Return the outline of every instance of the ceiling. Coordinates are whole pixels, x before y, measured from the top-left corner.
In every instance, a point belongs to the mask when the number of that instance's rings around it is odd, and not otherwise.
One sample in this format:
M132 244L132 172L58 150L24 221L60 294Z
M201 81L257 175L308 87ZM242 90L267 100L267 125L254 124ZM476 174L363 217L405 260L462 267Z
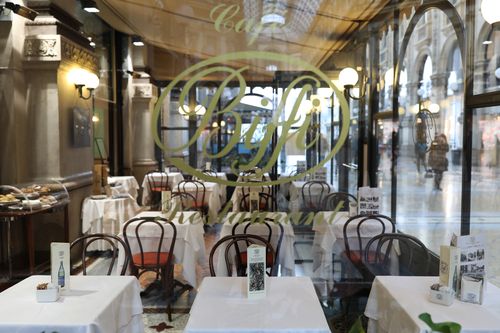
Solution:
M97 0L102 18L116 29L128 34L141 36L149 46L145 52L145 65L156 80L169 80L175 77L186 68L203 60L216 56L233 52L250 51L265 51L294 56L319 68L330 57L344 48L356 30L362 27L380 11L389 0L174 0ZM269 60L245 58L225 62L234 67L251 66L245 76L257 81L271 79L274 75L268 66L273 64L279 71L291 71L304 70L300 64L279 63ZM277 15L285 21L284 25L262 25L262 17L270 14ZM217 18L223 17L224 10L227 18L217 25Z

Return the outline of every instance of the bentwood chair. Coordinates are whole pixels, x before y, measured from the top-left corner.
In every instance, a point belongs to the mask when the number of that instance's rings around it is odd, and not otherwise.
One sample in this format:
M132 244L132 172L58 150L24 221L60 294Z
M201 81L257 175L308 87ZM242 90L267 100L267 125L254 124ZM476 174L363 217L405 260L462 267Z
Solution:
M179 192L190 193L195 199L193 203L191 208L195 208L199 210L202 214L202 216L206 216L208 213L208 204L205 203L206 191L205 185L201 182L197 180L191 180L184 180L178 183L178 188Z
M326 195L323 201L322 206L322 211L334 211L338 205L342 205L339 211L349 211L349 207L350 203L357 203L357 198L353 195L346 192L334 192Z
M270 244L273 239L273 226L277 226L278 230L275 250L276 252L274 256L268 253L266 257L266 269L270 269L270 272L277 271L279 260L279 253L284 233L284 229L282 225L271 218L265 217L266 218L256 220L251 218L246 218L241 221L241 223L236 223L232 229L232 235L243 234L256 234L265 238ZM235 247L236 257L240 258L236 261L240 264L237 267L239 277L240 276L244 275L247 267L248 259L246 248L251 244L247 241L245 242L236 242ZM253 228L253 232L249 230ZM272 268L276 265L276 269ZM242 246L241 243L245 243Z
M118 251L124 251L124 262L119 275L125 275L127 271L131 258L129 247L124 240L117 236L112 234L98 233L94 234L84 235L76 239L70 244L70 250L81 243L81 253L82 271L83 275L87 275L87 258L91 256L90 253L89 246L96 242L104 242L111 247L111 260L107 260L108 265L107 275L111 275L116 260L118 256Z
M147 180L151 195L150 205L152 210L161 210L161 192L170 190L168 179L168 174L164 172L158 171L149 171L145 176Z
M430 268L430 253L426 246L421 241L415 237L407 234L399 233L384 233L376 236L370 239L365 248L365 263L370 269L374 275L390 275L413 276L427 276L431 275ZM374 255L367 255L370 253L374 253ZM397 265L393 265L396 260Z
M211 276L216 276L214 264L214 259L216 251L219 250L219 255L224 255L225 262L228 276L232 276L233 266L237 266L236 272L238 276L244 276L246 273L237 268L242 265L239 256L232 256L232 249L237 246L237 243L242 241L248 244L258 244L266 247L266 258L269 257L274 258L274 264L271 268L269 275L273 276L277 276L277 266L276 253L272 245L263 237L250 234L238 234L234 235L229 235L222 238L214 244L209 256L209 267Z
M359 268L362 268L362 262L365 255L372 257L375 252L364 253L366 241L376 235L383 234L387 232L391 233L395 233L396 230L395 225L391 218L384 215L379 214L375 215L357 215L350 218L346 221L343 227L343 234L345 250L345 254L352 263ZM355 230L354 238L352 231ZM389 226L389 230L387 230L387 226Z
M137 253L132 253L131 267L132 273L138 278L143 274L147 272L152 272L156 273L156 281L160 280L164 292L168 303L167 310L169 321L172 321L171 316L171 304L175 296L174 293L175 282L174 277L174 249L177 233L175 225L170 221L164 218L156 217L142 217L140 218L134 218L126 222L123 228L123 234L126 244L132 249L130 243L133 238L137 245L138 249ZM146 245L145 235L151 235L156 235L152 244L149 236L148 243ZM165 236L167 232L170 240L170 246L167 244L164 248Z
M203 214L202 210L194 206L195 201L196 203L196 199L193 194L187 192L175 191L177 192L172 192L172 203L173 205L178 204L182 210L183 211L199 211L201 215L202 214Z
M304 184L301 189L302 201L303 207L303 211L310 212L317 212L321 210L324 197L330 192L330 185L323 181L313 180L305 183Z
M275 211L277 205L277 201L273 195L267 193L259 192L258 195L259 196L258 205L259 211L270 211L268 212ZM248 194L244 194L240 201L239 210L243 212L251 212L250 193L246 193Z

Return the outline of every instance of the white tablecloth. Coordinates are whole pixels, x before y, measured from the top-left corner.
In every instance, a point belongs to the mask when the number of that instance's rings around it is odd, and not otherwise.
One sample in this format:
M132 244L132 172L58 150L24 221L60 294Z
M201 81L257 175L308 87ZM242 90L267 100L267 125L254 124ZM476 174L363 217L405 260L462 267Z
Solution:
M182 273L184 277L193 288L198 286L196 271L197 265L204 265L206 261L204 237L203 220L198 212L178 212L172 220L176 228L177 234L174 250L175 262L182 265ZM145 251L156 251L157 249L159 236L157 227L149 228L146 226L140 228L143 247ZM132 255L140 252L139 248L135 235L135 229L132 225L127 231ZM165 218L169 218L169 214L162 214L161 212L150 211L141 213L134 217L159 216ZM168 250L171 243L172 234L164 234L164 240L162 246L162 250ZM120 272L124 262L123 251L119 252L116 272ZM172 229L166 228L167 232ZM118 235L123 238L122 234Z
M149 174L144 178L141 186L143 190L142 197L141 201L142 205L149 205L151 198L151 191L147 177L151 177L155 180L160 181L161 177L162 177L160 172L156 172L158 173L153 173ZM183 175L179 172L172 172L167 174L168 176L168 184L170 189L174 189L177 184L184 179Z
M99 200L95 200L89 197L84 200L82 207L82 232L85 233L105 233L118 234L121 230L123 223L140 212L141 208L132 197L124 198L108 198Z
M266 281L267 294L265 298L254 300L249 300L246 295L247 279L243 277L205 277L190 312L190 317L184 332L188 333L239 332L251 333L264 332L286 332L329 333L330 331L310 278L306 277L268 277Z
M6 290L0 294L0 333L39 333L43 332L72 333L107 333L111 332L130 333L136 333L145 332L142 320L142 306L139 283L135 277L127 276L71 276L70 281L71 291L66 295L60 297L58 301L49 303L37 303L35 290L38 283L50 282L50 276L31 276Z
M377 276L374 281L365 311L365 315L370 319L369 332L392 333L425 333L430 331L426 324L417 318L421 313L427 312L431 315L434 322L454 321L462 325L462 333L500 333L500 289L491 284L487 285L484 304L480 305L462 302L457 300L449 307L429 302L429 286L440 281L438 277L411 277L389 276Z
M332 256L334 252L340 254L344 249L344 240L343 231L344 225L349 218L348 212L318 212L315 216L313 227L315 232L313 244L313 277L328 279L332 279L333 270L332 265ZM377 221L370 223L372 221L364 221L360 229L362 236L362 242L363 246L374 236L382 232L381 224ZM357 226L360 219L349 223L347 230L347 236L350 241L351 250L358 250L359 247L357 237ZM383 219L385 227L385 232L392 232L392 224Z
M209 221L216 221L218 213L222 206L221 193L221 188L220 184L211 182L202 182L205 187L205 197L204 202L208 207L208 213ZM187 183L185 189L188 192L196 192L196 185L192 183ZM174 191L183 191L184 187L181 185L182 188L176 187ZM200 189L198 186L198 191L200 194Z
M295 236L292 224L288 223L287 214L285 213L269 213L261 212L258 214L265 214L266 217L272 218L283 225L284 231L283 239L281 245L279 255L279 263L281 267L280 271L282 276L295 276L295 257L294 246ZM251 217L251 213L245 212L239 212L237 213L230 213L224 218L220 236L222 238L232 234L232 229L235 223L242 220L247 217ZM225 262L224 252L217 251L219 252L216 265L216 276L223 276L228 274ZM253 234L267 236L269 231L265 225L257 225L249 228L248 232ZM279 228L276 226L272 228L272 232L271 245L275 248L277 244L279 232ZM241 232L243 228L242 226L236 231ZM221 245L220 249L225 249L225 247Z
M111 190L113 195L123 194L126 193L131 195L135 199L137 199L139 187L137 180L132 176L116 176L112 177L108 177L108 184L112 185Z
M290 197L289 204L289 212L296 212L301 210L303 205L302 190L303 185L307 182L304 181L293 181L289 187L289 193ZM312 185L310 193L313 195L319 195L321 192L321 186L317 185ZM323 198L331 192L334 192L334 186L331 184L327 184L331 187L329 192L327 187L322 194ZM306 189L304 194L308 195L309 191L310 190Z

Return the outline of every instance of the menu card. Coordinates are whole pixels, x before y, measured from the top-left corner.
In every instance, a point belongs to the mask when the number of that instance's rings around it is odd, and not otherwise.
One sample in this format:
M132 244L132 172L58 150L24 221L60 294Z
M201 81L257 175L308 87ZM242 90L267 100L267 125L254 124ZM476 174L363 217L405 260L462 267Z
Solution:
M259 211L259 192L253 191L251 191L249 195L250 211L250 212Z
M379 214L381 207L381 192L380 188L360 187L358 190L358 214L360 215Z
M454 234L452 237L451 244L459 249L460 255L458 275L458 281L460 282L457 288L457 294L462 294L461 290L462 286L461 283L463 275L473 275L476 277L481 276L485 277L486 267L485 249L486 239L484 235L476 235L458 236Z
M161 205L162 213L165 213L169 211L171 207L172 192L170 191L162 191L161 194Z
M320 181L326 181L327 179L327 168L325 167L319 167L315 172L313 176L313 179Z
M247 291L248 298L253 299L260 298L264 298L266 294L265 280L266 274L266 247L261 245L255 244L251 244L247 249L248 261L248 265L247 269L248 273L247 284Z
M51 242L51 281L53 285L58 285L61 291L65 291L70 289L70 269L71 271L70 262L70 243Z

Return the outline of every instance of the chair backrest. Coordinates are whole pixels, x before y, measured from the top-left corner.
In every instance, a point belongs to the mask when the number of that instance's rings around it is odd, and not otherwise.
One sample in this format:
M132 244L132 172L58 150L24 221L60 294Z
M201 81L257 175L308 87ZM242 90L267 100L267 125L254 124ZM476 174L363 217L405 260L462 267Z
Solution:
M357 250L360 253L359 258L362 259L364 247L363 244L363 239L370 238L377 235L387 233L395 233L396 230L395 225L391 218L387 216L379 214L374 215L357 215L350 218L346 221L343 227L343 235L346 254L350 257L352 249L350 243L352 237L348 234L349 228L353 228L353 224L357 223L355 231L356 230ZM390 230L387 230L386 223L389 223Z
M132 262L135 266L144 268L145 259L145 255L152 252L156 253L156 262L158 270L160 267L160 256L162 252L169 252L167 266L173 265L173 252L177 233L175 225L170 221L164 218L158 217L141 217L128 220L123 227L123 235L126 243L130 249L134 248L130 244L130 236L134 234L135 240L139 248L140 260L139 262ZM156 235L155 239L157 239L156 246L153 245L150 250L144 247L144 241L141 237L141 233L149 235ZM162 250L162 246L164 241L165 232L169 229L166 228L170 228L172 233L171 242L170 246L167 251ZM135 227L133 231L129 230L134 223Z
M365 250L365 262L370 265L380 265L377 271L392 275L395 273L390 270L391 259L397 259L397 266L399 269L396 275L417 276L426 276L430 275L430 253L426 246L421 241L415 237L407 234L399 233L385 233L373 237L367 244ZM368 256L369 250L375 251L375 255ZM397 258L393 258L396 254Z
M274 196L270 194L261 192L259 192L259 207L258 207L260 211L274 211L277 207L277 202ZM250 193L245 193L247 194L244 194L240 201L239 207L240 211L244 211L249 212L250 210Z
M322 207L323 198L330 192L330 185L324 181L312 180L313 181L308 181L303 185L301 190L303 206L303 211L320 211Z
M235 223L232 229L232 235L243 234L248 234L253 235L255 231L253 233L250 229L254 229L264 226L266 237L261 233L257 235L263 237L270 243L272 243L273 235L273 226L277 226L278 230L279 230L275 248L275 255L273 265L274 266L275 264L277 272L277 267L279 260L279 255L280 249L284 234L284 229L282 224L276 221L272 218L268 217L260 218L256 219L250 218L245 218L238 223ZM238 241L237 243L236 241L235 246L236 255L239 257L241 252ZM245 248L251 244L247 241L245 244Z
M209 258L209 267L211 276L216 276L214 265L214 256L219 247L221 247L221 251L224 251L224 257L227 270L229 276L233 275L232 274L232 263L230 253L231 248L237 246L236 244L240 241L244 241L248 244L260 244L266 246L266 253L271 255L275 259L274 264L271 268L271 276L277 276L277 266L276 253L272 245L264 238L260 236L249 234L236 234L234 235L229 235L222 238L214 244L210 253ZM240 257L236 255L235 257L236 263L235 261L236 267L240 265ZM219 255L223 255L220 252Z
M349 204L353 202L357 204L357 198L353 195L346 192L335 192L325 195L322 205L322 210L327 211L331 211L335 210L337 206L341 203L343 204L339 211L349 211Z
M196 199L195 202L196 207L201 207L205 206L205 201L206 189L204 184L198 180L195 180L192 179L188 180L184 180L180 182L179 181L178 187L179 191L187 193L190 193Z
M119 246L121 246L124 252L124 257L125 259L121 270L119 275L125 275L127 271L131 258L130 250L128 244L124 240L117 236L112 234L98 233L94 234L84 235L79 237L72 242L70 246L71 249L78 244L82 243L81 257L82 263L82 271L83 275L87 275L87 264L86 260L88 252L88 247L95 242L99 241L103 241L109 244L111 248L112 254L109 264L108 268L107 275L111 275L114 265L115 261L118 256Z
M168 181L168 175L167 173L156 170L157 171L149 171L145 176L148 182L149 187L151 192L158 192L170 190L169 184Z
M172 192L172 203L175 204L180 203L181 207L183 211L202 211L195 205L196 199L194 195L188 192L176 191L177 192Z

